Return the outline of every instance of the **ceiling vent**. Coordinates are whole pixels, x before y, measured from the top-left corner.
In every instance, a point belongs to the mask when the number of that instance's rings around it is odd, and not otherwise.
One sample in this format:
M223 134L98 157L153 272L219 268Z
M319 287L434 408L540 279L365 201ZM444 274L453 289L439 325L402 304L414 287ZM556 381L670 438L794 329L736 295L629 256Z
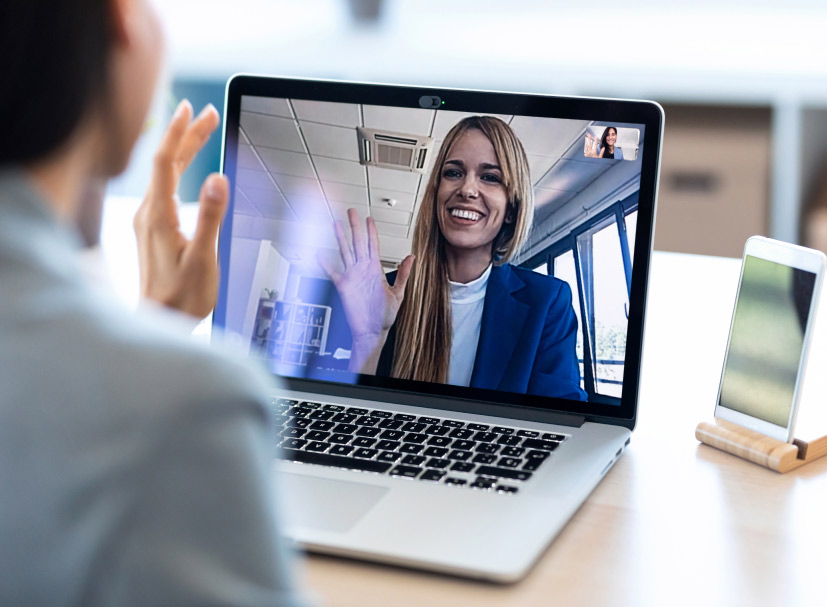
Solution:
M433 148L434 139L430 137L398 133L361 127L357 127L357 132L360 161L361 165L367 165L406 171L423 174L427 167L429 157Z

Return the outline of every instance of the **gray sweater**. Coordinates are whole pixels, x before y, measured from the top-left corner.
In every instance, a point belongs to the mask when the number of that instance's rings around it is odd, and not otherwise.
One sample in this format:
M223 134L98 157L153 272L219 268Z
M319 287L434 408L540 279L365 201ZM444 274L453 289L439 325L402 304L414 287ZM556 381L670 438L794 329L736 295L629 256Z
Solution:
M289 558L279 539L271 475L272 449L267 420L268 379L241 362L192 342L181 334L163 328L172 321L160 313L131 314L84 283L75 261L79 240L72 230L60 224L20 171L0 171L0 605L201 605L268 606L298 604L287 567Z

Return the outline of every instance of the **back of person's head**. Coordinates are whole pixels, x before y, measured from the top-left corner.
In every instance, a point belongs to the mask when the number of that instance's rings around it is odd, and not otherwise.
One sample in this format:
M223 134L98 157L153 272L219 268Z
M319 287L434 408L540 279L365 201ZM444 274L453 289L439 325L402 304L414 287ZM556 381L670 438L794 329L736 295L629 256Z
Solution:
M65 144L95 103L100 102L108 90L109 59L113 38L113 29L110 17L111 0L1 0L0 5L0 78L3 89L0 99L0 166L29 164L49 156Z

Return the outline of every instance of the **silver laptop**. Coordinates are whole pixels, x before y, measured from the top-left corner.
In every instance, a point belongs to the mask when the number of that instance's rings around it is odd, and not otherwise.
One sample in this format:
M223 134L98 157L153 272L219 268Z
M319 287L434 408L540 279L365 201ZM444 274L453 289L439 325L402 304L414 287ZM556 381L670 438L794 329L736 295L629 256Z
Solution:
M502 582L515 581L525 574L627 447L636 419L645 306L664 112L656 103L246 76L231 78L226 94L223 169L233 184L231 206L220 235L221 284L213 331L243 349L281 379L273 398L275 465L287 510L286 533L310 550Z

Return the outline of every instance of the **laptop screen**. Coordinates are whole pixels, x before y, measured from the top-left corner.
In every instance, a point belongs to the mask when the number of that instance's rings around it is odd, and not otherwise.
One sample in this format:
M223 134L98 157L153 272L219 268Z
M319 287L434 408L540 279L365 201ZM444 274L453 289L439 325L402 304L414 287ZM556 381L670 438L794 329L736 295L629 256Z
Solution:
M591 117L575 106L520 109L513 101L498 111L482 98L478 108L468 107L472 94L455 110L451 92L407 96L406 105L379 102L381 95L352 101L342 91L316 95L263 94L261 90L242 91L228 102L225 169L234 186L230 214L222 232L223 283L216 321L226 337L282 377L482 397L499 402L504 396L576 409L590 403L609 409L621 406L630 363L637 382L640 326L632 327L633 354L630 359L630 311L644 302L632 292L636 250L647 260L651 236L652 185L642 200L641 185L647 151L647 122L622 121L623 113L598 102ZM641 231L647 242L635 247Z

